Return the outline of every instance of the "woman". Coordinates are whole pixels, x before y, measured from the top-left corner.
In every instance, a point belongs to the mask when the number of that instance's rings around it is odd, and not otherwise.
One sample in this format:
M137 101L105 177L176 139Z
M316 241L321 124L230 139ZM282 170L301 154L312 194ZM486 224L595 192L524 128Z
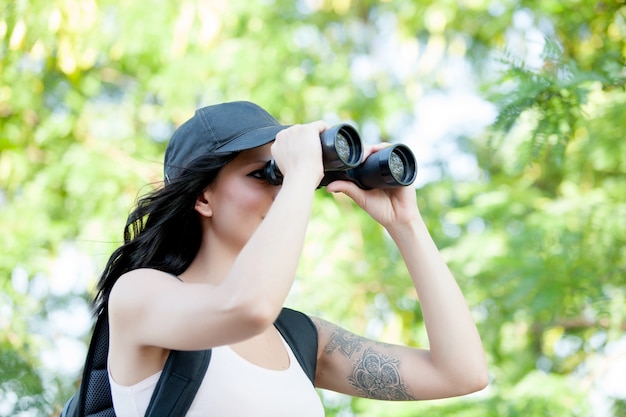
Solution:
M214 350L210 365L187 416L323 416L324 411L314 386L305 383L298 362L273 325L292 285L301 254L315 191L324 174L319 134L329 127L322 121L288 127L280 124L263 109L249 102L232 102L202 108L173 134L165 155L165 186L142 199L130 216L125 231L125 244L113 253L100 280L95 305L97 313L107 308L110 326L109 375L117 417L143 416L170 350ZM419 213L413 187L365 190L348 181L336 181L326 186L326 191L346 193L388 231L400 250L420 300L430 342L430 351L384 344L360 337L320 318L313 318L318 334L315 386L351 395L382 399L408 400L429 399L461 395L482 389L488 381L481 341L461 292L438 252ZM273 157L284 177L281 186L270 185L262 170ZM371 378L358 377L371 362L384 365L367 369ZM366 151L366 156L380 149L378 145Z

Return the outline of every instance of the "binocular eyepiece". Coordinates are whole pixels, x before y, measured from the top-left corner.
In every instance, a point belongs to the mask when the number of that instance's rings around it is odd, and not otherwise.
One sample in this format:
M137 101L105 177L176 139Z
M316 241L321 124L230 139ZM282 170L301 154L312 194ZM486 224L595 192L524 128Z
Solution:
M394 144L372 154L361 163L364 151L362 142L358 133L353 127L347 124L339 124L325 131L320 134L324 172L320 187L337 180L347 180L356 184L362 189L385 188L410 185L414 182L417 172L417 165L414 155L406 145L400 144ZM265 176L272 185L281 185L283 177L273 158L266 165L264 171Z

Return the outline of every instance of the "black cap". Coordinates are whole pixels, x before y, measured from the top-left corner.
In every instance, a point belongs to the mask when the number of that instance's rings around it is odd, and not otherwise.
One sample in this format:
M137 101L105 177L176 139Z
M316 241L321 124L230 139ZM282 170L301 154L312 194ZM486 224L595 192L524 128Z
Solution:
M264 145L274 140L278 132L288 127L281 124L265 110L256 104L245 101L238 101L209 106L198 109L193 117L180 126L174 133L169 142L165 153L164 164L164 175L167 182L171 181L175 176L193 160L200 156L208 154L247 150Z

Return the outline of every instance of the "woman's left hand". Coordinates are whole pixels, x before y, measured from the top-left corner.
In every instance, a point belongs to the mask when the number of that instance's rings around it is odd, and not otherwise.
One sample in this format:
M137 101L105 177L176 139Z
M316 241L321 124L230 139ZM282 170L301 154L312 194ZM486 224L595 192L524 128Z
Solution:
M416 202L416 195L414 187L410 185L390 188L380 189L363 190L350 181L341 180L332 182L326 186L327 191L335 193L342 192L350 197L374 219L383 226L389 230L395 226L407 224L419 218L419 213ZM364 160L370 155L390 145L389 144L381 143L366 148L364 154Z

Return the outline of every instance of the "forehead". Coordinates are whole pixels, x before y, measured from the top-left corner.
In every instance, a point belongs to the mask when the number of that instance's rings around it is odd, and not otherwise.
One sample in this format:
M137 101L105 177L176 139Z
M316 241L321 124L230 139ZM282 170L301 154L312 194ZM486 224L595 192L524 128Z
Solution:
M230 162L223 167L221 171L231 172L232 170L247 169L255 165L264 164L271 159L271 142L263 146L242 151Z
M234 162L247 163L259 161L268 161L271 157L271 146L272 142L265 145L247 150L241 151L237 157L232 161Z

